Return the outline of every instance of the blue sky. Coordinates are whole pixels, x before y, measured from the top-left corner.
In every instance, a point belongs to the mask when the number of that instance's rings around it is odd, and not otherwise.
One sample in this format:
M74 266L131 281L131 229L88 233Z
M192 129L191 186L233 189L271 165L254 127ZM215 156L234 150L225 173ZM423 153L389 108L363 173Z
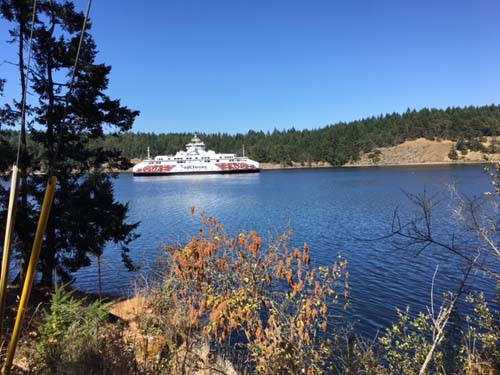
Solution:
M460 106L500 103L500 2L496 0L414 1L401 0L381 1L300 1L296 0L210 1L107 1L93 1L91 13L94 37L100 51L98 60L113 66L108 94L141 113L134 126L134 131L171 132L245 132L251 129L258 130L319 128L328 124L392 112L401 112L409 108ZM1 64L0 76L9 80L4 99L16 94L19 89L15 72L8 64ZM2 19L0 26L0 60L15 59L12 48L3 42L8 38L6 24ZM76 7L84 11L87 1L77 0Z

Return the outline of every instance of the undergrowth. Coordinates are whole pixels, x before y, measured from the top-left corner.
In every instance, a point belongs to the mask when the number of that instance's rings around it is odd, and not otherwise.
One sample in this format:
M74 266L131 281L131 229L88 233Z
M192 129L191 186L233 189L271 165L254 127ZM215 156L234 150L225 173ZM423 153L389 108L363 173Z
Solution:
M77 299L62 287L56 288L50 308L36 334L36 345L30 357L30 372L44 374L254 374L337 374L398 375L429 374L492 375L500 373L500 329L497 304L487 303L482 293L470 294L466 299L474 308L457 341L449 334L445 323L441 334L439 323L429 311L413 315L407 310L397 312L398 320L375 341L368 341L355 336L347 327L342 311L349 303L349 276L347 260L340 258L330 266L312 267L310 248L305 244L299 248L289 246L290 231L267 243L254 231L240 233L231 238L214 218L201 214L202 230L184 246L164 246L165 256L160 260L157 275L138 290L134 299L139 307L129 321L118 324L109 322L110 306L99 302L89 303Z

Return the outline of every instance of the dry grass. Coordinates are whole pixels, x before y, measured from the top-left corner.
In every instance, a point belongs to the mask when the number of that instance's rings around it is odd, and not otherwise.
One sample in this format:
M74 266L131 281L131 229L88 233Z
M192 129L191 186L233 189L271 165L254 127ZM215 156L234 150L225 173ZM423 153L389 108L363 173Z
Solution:
M448 155L452 147L456 146L456 142L449 140L433 141L422 138L405 142L396 146L376 149L380 151L378 163L368 156L372 153L362 154L361 159L356 162L349 163L348 166L399 165L441 164L448 164L470 162L500 161L500 154L487 154L476 151L470 151L465 155L459 154L459 159L456 161L451 160ZM491 136L483 145L488 146L491 144Z

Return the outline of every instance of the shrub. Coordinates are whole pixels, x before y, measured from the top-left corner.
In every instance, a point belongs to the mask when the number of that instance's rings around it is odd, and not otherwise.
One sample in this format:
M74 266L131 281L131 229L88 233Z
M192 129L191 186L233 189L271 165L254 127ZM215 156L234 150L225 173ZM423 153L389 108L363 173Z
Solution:
M111 329L107 329L105 325L108 318L108 306L97 301L87 306L84 305L85 300L77 299L62 287L56 287L52 300L50 310L46 314L43 322L39 329L39 338L32 359L32 368L36 373L53 374L120 374L133 373L135 366L135 360L133 354L121 346L121 337L118 331Z
M476 139L472 139L467 142L467 147L472 151L480 151L485 152L486 150L486 148L481 141L482 140Z
M455 147L452 147L449 153L448 154L449 159L454 160L458 160L458 155Z
M461 360L465 374L487 374L500 373L500 323L497 309L495 314L486 301L483 293L475 293L467 296L466 301L474 306L474 314L466 316L468 327L464 334L465 339L461 349Z
M462 155L466 155L468 152L468 144L465 140L461 139L459 139L456 144L456 146L455 144L456 150L460 151Z
M372 162L372 163L377 164L380 160L381 151L377 149L378 150L374 150L371 154L370 152L367 156Z
M192 342L197 341L196 332L210 342L212 350L239 363L245 373L271 374L292 373L321 374L334 368L335 329L332 311L338 304L346 306L349 286L348 282L347 261L341 258L330 267L311 268L309 248L305 243L302 249L288 247L290 232L280 236L266 246L255 231L240 233L233 239L224 232L224 226L211 217L202 214L203 230L184 247L164 247L169 256L164 265L162 291L163 296L154 298L162 304L151 301L147 308L156 309L151 315L164 317L167 312L172 316L182 315L173 312L172 308L184 311L180 343L188 350L188 333ZM173 323L162 318L155 322L149 321L144 326L150 328L155 326L174 336Z
M384 350L383 357L391 374L418 375L427 355L431 349L432 345L433 322L430 314L419 313L413 320L410 315L410 310L408 306L404 312L397 310L398 320L391 327L387 329L386 333L380 340ZM433 356L430 366L432 374L445 374L444 367L444 356L442 350L437 350Z

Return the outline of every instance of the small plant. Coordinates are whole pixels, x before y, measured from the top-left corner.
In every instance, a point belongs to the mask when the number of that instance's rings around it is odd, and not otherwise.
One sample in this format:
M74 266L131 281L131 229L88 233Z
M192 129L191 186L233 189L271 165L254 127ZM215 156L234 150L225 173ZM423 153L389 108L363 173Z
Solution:
M381 151L377 149L370 153L366 156L371 160L373 164L377 164L381 159Z
M387 329L386 334L380 338L380 342L384 350L384 354L383 358L386 363L390 374L418 375L432 347L433 324L431 315L420 312L415 318L411 318L409 306L405 311L397 310L398 320L391 327ZM429 367L429 371L424 373L441 374L445 374L444 367L444 356L442 350L436 350L433 355Z
M38 341L32 357L32 368L36 373L53 374L114 374L131 373L135 366L133 355L120 346L121 338L116 330L106 329L106 324L108 317L108 306L97 301L87 306L84 305L85 300L77 299L63 287L56 287L52 300L50 309L46 314L43 322L38 331Z
M472 151L478 151L485 152L488 150L487 149L482 142L483 142L487 141L485 139L481 139L473 138L468 141L467 144L468 149Z
M449 153L448 154L449 159L454 160L458 160L458 154L455 147L452 146L452 147Z
M466 316L468 328L464 335L465 339L461 351L464 369L467 374L492 374L500 372L500 323L498 314L493 313L485 299L483 293L475 293L467 296L466 301L474 306L474 314Z
M469 150L468 144L465 140L461 139L459 139L456 144L455 146L456 150L460 151L462 155L466 155L468 152L468 148Z

